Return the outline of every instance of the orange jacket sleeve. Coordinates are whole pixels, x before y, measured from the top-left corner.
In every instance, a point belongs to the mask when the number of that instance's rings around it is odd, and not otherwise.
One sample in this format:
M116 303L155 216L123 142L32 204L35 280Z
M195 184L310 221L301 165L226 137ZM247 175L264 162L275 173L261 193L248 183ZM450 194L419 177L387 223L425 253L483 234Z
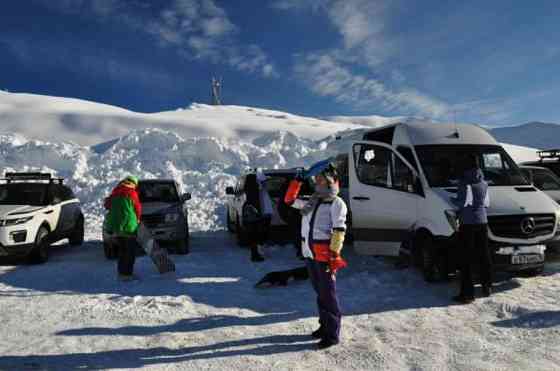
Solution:
M297 198L301 189L302 183L301 181L295 180L291 180L288 188L286 193L284 197L284 202L289 205L293 204Z

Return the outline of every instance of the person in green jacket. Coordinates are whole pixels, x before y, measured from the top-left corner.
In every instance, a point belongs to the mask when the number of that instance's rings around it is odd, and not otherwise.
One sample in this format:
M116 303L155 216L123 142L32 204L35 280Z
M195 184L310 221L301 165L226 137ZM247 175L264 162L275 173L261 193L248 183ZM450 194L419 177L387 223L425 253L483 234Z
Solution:
M109 210L106 221L108 230L116 236L115 240L118 247L118 269L119 279L126 281L133 280L133 270L135 261L136 235L141 219L142 209L137 190L138 186L138 178L134 176L129 175L119 183L117 187L113 190L110 196L105 199L105 208Z

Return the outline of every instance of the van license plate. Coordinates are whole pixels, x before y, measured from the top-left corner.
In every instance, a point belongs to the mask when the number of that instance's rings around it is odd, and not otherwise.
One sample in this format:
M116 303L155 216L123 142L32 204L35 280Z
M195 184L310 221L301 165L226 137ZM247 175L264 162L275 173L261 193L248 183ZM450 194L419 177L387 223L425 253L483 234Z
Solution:
M539 254L527 254L525 255L516 255L512 256L512 264L516 265L523 264L528 264L539 263L544 261L544 256Z

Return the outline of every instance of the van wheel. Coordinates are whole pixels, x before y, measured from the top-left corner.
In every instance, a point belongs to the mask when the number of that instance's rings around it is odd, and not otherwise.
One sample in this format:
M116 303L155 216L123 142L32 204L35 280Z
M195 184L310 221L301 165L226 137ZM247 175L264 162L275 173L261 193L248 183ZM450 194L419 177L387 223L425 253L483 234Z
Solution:
M436 263L435 248L433 238L427 233L422 233L417 236L414 246L414 257L416 266L420 269L426 282L435 282L436 278L436 271L435 267Z
M35 240L34 246L29 256L30 263L35 264L40 264L44 263L48 260L49 254L49 248L50 246L48 241L48 237L49 231L44 227L40 227Z
M237 243L238 242L239 247L247 247L249 244L249 237L247 232L246 229L241 226L239 222L239 217L236 224Z
M79 246L83 244L84 240L84 222L83 218L79 218L81 219L76 223L76 225L69 238L69 242L71 246Z

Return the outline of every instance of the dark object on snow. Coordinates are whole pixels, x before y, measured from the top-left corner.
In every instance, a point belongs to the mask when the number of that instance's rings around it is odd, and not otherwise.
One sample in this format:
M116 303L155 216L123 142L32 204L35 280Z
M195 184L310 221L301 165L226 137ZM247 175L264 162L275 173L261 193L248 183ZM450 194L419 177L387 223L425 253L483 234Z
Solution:
M299 281L306 280L310 277L306 266L284 271L279 271L267 273L254 287L260 288L276 286L286 286L290 281L295 280Z

